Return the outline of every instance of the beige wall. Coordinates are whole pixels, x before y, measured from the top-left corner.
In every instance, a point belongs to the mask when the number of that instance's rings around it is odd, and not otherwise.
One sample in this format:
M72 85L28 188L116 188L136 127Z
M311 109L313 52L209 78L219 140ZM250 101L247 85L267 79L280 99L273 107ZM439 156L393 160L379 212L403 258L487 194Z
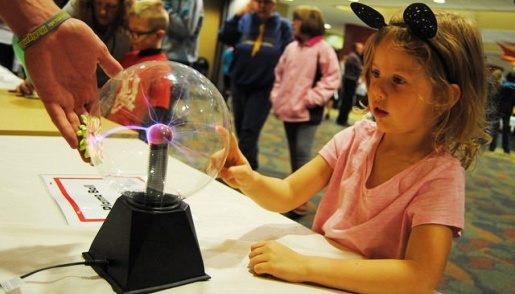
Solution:
M199 48L198 50L199 56L202 56L208 59L210 67L209 73L209 77L212 77L213 68L216 55L217 33L220 26L221 25L220 18L221 13L223 4L223 0L204 0L204 20L202 28L200 32L199 39Z

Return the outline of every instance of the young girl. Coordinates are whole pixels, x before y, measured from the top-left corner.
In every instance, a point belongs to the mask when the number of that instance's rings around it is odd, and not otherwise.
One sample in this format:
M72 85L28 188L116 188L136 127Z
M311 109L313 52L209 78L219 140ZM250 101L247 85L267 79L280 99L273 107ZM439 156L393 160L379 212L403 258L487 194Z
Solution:
M469 167L481 147L479 142L487 141L484 107L486 94L481 36L472 22L449 12L436 12L436 18L425 4L412 4L405 10L404 15L395 15L387 26L379 13L365 5L353 3L352 7L361 19L379 30L367 41L364 68L369 98L369 108L377 122L363 120L335 135L313 160L283 180L263 176L252 170L238 149L234 138L225 168L220 173L221 178L232 187L239 189L263 207L271 211L286 212L305 202L322 189L326 189L314 220L313 230L362 255L364 260L344 260L302 255L274 241L263 241L251 245L249 268L259 275L268 274L290 282L308 282L359 293L381 292L428 293L434 291L445 268L453 237L459 236L464 224L465 168Z

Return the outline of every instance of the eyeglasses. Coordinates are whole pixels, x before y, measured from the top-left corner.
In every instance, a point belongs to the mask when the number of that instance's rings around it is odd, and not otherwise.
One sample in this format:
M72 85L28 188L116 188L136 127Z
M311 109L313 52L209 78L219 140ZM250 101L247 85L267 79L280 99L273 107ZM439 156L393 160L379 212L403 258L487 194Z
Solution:
M270 5L274 5L275 3L274 1L270 0L254 0L255 3L258 4Z
M138 38L145 35L148 35L156 33L158 30L156 29L148 31L143 31L145 32L139 31L137 31L129 29L128 30L131 37Z

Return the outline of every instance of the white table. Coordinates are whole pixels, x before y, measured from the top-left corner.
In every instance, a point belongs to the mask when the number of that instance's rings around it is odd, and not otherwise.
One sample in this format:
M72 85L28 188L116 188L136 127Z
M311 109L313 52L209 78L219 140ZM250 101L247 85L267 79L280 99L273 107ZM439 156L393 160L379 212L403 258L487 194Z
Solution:
M0 281L5 281L43 267L82 260L81 253L88 250L99 228L69 227L55 200L49 195L39 175L44 174L98 175L96 169L82 162L75 150L71 150L61 137L19 136L0 136L0 196L2 200L0 207ZM247 270L249 247L253 242L266 239L275 239L301 253L331 257L350 258L361 258L355 254L337 249L322 237L299 224L279 214L266 211L241 194L213 180L208 186L186 201L190 204L207 274L211 276L210 280L164 290L164 293L343 293L336 290L305 284L293 284L270 278L254 276ZM12 293L112 293L110 285L87 266L74 266L43 271L27 278L24 285ZM118 139L120 144L143 144L135 139Z
M14 74L8 69L3 66L0 66L0 89L4 89L8 90L11 89L15 89L23 80ZM2 31L1 28L0 31Z

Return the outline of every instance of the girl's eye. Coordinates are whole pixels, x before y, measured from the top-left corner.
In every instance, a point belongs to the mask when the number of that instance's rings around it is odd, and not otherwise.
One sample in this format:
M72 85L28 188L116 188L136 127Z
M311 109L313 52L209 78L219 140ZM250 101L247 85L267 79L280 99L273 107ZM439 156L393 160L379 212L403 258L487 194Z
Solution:
M397 84L404 84L405 82L405 80L403 78L396 76L393 77L393 82Z
M375 78L379 78L380 76L379 70L371 70L371 76Z

